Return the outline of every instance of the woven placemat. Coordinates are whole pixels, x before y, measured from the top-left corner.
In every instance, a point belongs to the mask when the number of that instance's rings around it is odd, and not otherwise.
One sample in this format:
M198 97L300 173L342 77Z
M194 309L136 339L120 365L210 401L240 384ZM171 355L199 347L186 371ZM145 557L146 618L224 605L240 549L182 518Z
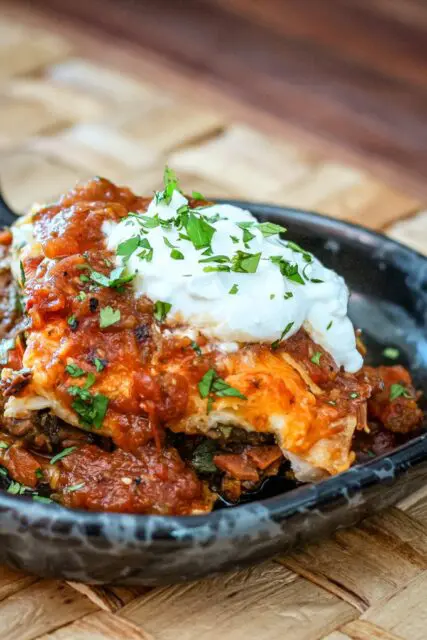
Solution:
M215 106L198 103L196 86L187 99L164 83L126 75L86 58L86 53L50 30L35 30L15 17L0 22L0 174L10 202L20 210L58 195L76 181L97 173L129 186L141 193L150 193L157 186L166 160L179 174L184 186L214 196L233 196L310 208L381 230L427 254L427 216L417 199L381 182L364 171L347 166L278 136L270 136L230 117ZM152 638L159 640L199 640L264 638L286 640L425 640L427 634L427 493L422 490L386 513L367 519L360 527L338 532L332 539L311 545L292 556L279 557L252 568L188 584L154 589L89 586L41 579L0 567L0 628L2 640L138 640Z

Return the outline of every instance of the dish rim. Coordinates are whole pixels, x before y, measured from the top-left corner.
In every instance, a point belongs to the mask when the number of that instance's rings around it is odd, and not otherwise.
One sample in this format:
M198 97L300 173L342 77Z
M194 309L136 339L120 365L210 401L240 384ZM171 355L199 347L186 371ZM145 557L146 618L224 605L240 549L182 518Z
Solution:
M70 509L54 503L48 504L32 501L29 497L12 495L0 489L0 511L11 509L23 516L30 515L33 520L54 519L65 525L81 524L88 527L104 525L106 517L115 524L109 535L110 540L123 541L123 531L129 528L136 531L145 530L149 524L153 539L178 543L179 538L173 533L184 530L197 536L197 531L209 524L215 526L225 519L235 522L238 515L243 516L253 510L254 505L265 509L265 513L274 520L292 516L303 510L319 506L319 502L331 503L344 488L358 492L370 486L377 485L393 470L395 480L411 467L427 460L427 431L397 448L370 461L358 464L343 472L314 484L305 484L274 496L199 515L162 515L90 511L79 509ZM288 206L234 199L215 198L212 202L220 204L229 204L247 209L257 215L266 217L270 215L291 214L300 222L306 221L325 231L339 227L348 230L347 240L373 247L380 245L383 250L397 250L404 256L418 259L427 264L427 256L382 233L365 227L360 224L339 219L309 210ZM234 537L233 531L218 527L217 536L223 539Z

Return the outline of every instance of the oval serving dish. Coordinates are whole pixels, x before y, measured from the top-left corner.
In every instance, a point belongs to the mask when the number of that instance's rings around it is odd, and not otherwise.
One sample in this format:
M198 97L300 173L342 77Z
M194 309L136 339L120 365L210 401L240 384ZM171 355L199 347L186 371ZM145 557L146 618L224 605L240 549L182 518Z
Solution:
M54 504L44 505L0 491L0 563L40 575L82 582L156 585L198 578L210 573L250 563L280 551L285 552L294 546L329 534L339 527L351 526L367 515L395 503L427 481L427 431L390 453L363 464L356 465L346 472L313 485L306 485L283 492L283 486L268 491L275 497L266 497L231 508L223 508L203 516L168 517L86 512L66 509ZM301 244L331 268L344 277L352 293L349 314L355 326L362 329L368 349L368 364L380 364L382 350L390 344L399 349L401 361L411 371L415 387L427 393L427 258L383 236L360 227L307 212L281 207L232 201L235 205L248 209L260 219L283 223L288 229L289 238Z

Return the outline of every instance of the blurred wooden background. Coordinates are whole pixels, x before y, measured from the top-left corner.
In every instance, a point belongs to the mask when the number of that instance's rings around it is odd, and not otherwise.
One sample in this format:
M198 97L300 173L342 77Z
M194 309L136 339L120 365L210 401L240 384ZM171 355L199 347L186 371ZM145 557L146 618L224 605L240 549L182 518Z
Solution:
M219 89L223 94L237 99L256 112L255 118L277 120L282 127L292 128L331 146L342 156L361 161L383 175L390 175L416 192L427 193L427 3L423 0L75 0L11 0L15 7L21 5L47 13L60 27L90 33L103 43L158 56L166 63L205 85Z

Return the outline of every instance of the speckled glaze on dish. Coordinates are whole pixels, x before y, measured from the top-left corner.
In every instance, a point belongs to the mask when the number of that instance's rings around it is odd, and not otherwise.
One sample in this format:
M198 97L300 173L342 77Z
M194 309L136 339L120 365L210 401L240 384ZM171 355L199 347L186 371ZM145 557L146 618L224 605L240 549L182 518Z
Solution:
M353 525L368 514L391 505L419 487L427 480L427 432L390 454L353 468L343 474L314 485L308 485L265 499L195 517L160 517L71 511L56 505L46 505L0 492L0 563L40 575L99 584L106 583L155 585L197 578L210 573L250 563L279 551L284 552L294 546L329 534L338 528ZM403 363L411 369L417 387L427 391L427 259L389 239L361 228L314 214L285 208L236 202L238 206L249 208L257 217L286 224L289 237L315 253L323 262L343 275L353 292L349 313L357 326L363 328L372 360L377 362L383 347L391 344L399 348L403 355Z

